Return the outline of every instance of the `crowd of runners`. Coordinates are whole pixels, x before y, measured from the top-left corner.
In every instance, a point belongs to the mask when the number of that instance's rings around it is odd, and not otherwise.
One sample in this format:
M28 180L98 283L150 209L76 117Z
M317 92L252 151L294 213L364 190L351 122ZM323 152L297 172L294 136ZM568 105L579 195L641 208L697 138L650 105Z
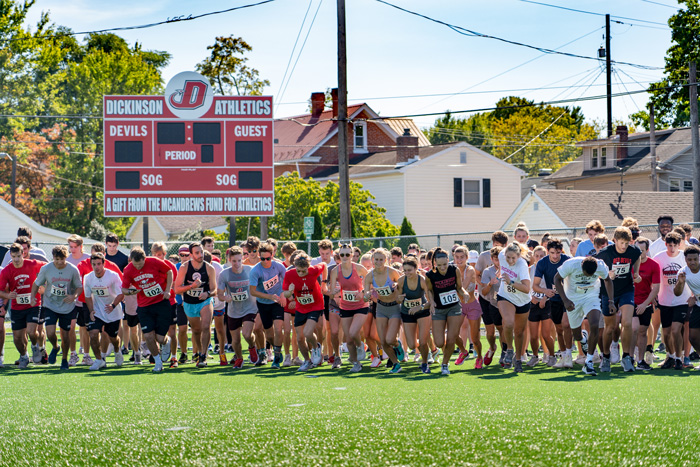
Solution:
M480 253L460 245L427 251L412 243L406 250L377 248L364 252L349 243L318 242L319 257L312 258L290 241L278 248L277 241L252 238L221 253L210 236L179 247L177 256L168 256L165 243L152 243L150 254L135 246L128 256L119 249L119 237L111 234L85 252L82 238L74 234L52 250L50 259L31 243L31 231L23 226L0 266L0 326L9 314L18 368L60 363L62 371L81 364L100 371L111 357L115 366L151 364L155 373L190 362L201 368L213 363L239 369L245 366L297 367L302 372L324 365L357 373L366 365L398 373L412 359L424 374L439 362L441 375L449 375L453 356L456 367L473 357L475 371L491 365L498 354L500 367L517 372L539 365L566 370L578 365L587 376L609 371L618 363L624 371L692 369L700 344L700 250L688 224L675 227L671 216L658 217L659 238L652 240L640 236L637 221L628 217L608 236L599 220L586 225L587 239L531 238L524 223L511 232L493 232L490 249ZM3 363L5 334L0 332L0 367ZM665 352L666 358L657 360L656 352ZM661 327L660 346L654 348ZM572 257L563 253L567 243ZM486 342L482 346L482 323Z

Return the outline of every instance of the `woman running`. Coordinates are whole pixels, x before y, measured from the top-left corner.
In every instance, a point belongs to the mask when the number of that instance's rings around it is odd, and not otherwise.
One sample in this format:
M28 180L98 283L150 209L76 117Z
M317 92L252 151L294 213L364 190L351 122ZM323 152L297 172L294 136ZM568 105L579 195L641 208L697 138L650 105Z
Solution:
M482 348L480 336L481 314L481 307L475 293L476 287L476 270L468 262L469 252L464 246L460 246L455 249L453 256L455 264L462 275L462 282L463 286L468 293L468 298L467 302L462 304L462 313L465 318L462 328L466 327L471 342L477 357L475 364L475 369L481 369L483 365L483 361ZM459 338L457 344L460 349L460 353L455 364L460 365L468 358L469 352L466 348L466 341Z
M493 264L482 271L479 292L486 302L486 306L482 305L482 316L486 331L486 338L489 344L489 348L483 360L483 364L488 366L492 361L494 355L497 348L496 344L495 331L497 329L499 333L499 338L502 350L500 362L502 365L507 348L504 343L504 335L501 315L498 309L497 298L497 293L501 284L501 274L500 269L499 254L502 250L501 246L496 246L489 250L491 260Z
M407 256L403 261L404 276L400 277L397 287L399 294L398 299L401 303L401 316L409 348L416 349L416 326L418 333L418 348L422 361L420 368L425 375L430 373L428 358L429 351L428 344L430 333L430 308L426 299L427 286L425 279L418 274L419 265L418 260L411 256Z

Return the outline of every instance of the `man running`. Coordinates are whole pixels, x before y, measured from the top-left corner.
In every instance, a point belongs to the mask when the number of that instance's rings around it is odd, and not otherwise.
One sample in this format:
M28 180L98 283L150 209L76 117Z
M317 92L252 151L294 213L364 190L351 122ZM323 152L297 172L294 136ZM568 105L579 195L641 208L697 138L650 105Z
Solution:
M637 237L636 244L642 253L640 260L640 265L639 274L642 280L635 284L635 313L633 319L633 328L637 329L636 343L638 353L637 368L646 371L651 370L651 365L654 359L653 352L653 346L647 344L647 333L653 313L653 305L658 295L660 289L661 271L658 263L653 259L647 256L650 242L647 238L641 237Z
M665 236L673 230L674 218L668 215L663 215L658 217L657 221L658 227L659 237L649 246L648 257L653 258L658 254L666 251Z
M106 249L105 256L105 261L110 261L118 266L119 270L123 273L124 269L128 264L129 262L128 256L119 250L119 237L115 234L110 232L106 235L105 240ZM126 313L120 327L119 337L123 346L121 350L123 355L128 355L127 345L129 340L129 328L126 321Z
M686 264L679 272L677 276L678 280L674 287L674 295L681 296L686 287L689 288L695 298L695 303L692 309L689 320L689 334L690 342L695 350L700 349L700 308L698 302L700 295L700 248L694 245L686 247L684 253ZM700 367L695 368L700 370Z
M76 324L78 326L83 357L82 364L90 366L93 362L89 354L89 335L87 329L88 317L88 312L82 299L76 299L70 333L70 340L71 356L69 360L69 366L74 366L78 364L79 357L76 351L77 343L75 331ZM91 257L83 251L83 237L74 234L68 237L67 242L68 242L70 254L67 259L67 262L77 267L80 262Z
M178 361L175 356L178 342L178 336L176 331L177 319L176 293L172 289L169 300L171 308L172 321L168 333L171 343L172 351L169 366L170 368L174 368L178 367ZM165 262L170 268L173 274L173 277L177 277L178 271L175 265L167 259L167 248L164 242L154 242L151 246L151 255Z

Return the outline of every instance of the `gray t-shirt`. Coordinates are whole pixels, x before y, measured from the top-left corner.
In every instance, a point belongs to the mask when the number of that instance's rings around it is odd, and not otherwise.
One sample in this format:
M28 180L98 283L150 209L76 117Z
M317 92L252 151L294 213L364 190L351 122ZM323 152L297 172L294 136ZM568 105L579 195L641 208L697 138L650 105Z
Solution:
M35 283L38 286L45 285L45 291L43 295L43 306L58 314L66 314L72 311L74 307L74 302L65 303L64 298L68 295L74 294L75 290L82 286L80 274L76 266L67 263L63 269L57 269L52 261L43 266L38 273Z
M490 250L486 250L480 254L474 266L475 269L480 272L483 273L484 270L493 264L491 259Z
M492 286L488 294L481 294L484 298L490 302L493 306L497 306L497 300L496 296L500 287L501 280L496 276L496 269L493 265L486 268L482 273L481 280L481 284L488 284L495 276L498 280L498 282ZM479 289L480 291L484 285L480 285Z
M225 295L233 298L228 307L227 315L232 318L241 318L249 314L254 314L258 311L255 298L249 293L250 277L252 267L248 265L243 265L243 269L241 273L235 273L230 267L223 270L219 275L217 282L217 288L224 291Z

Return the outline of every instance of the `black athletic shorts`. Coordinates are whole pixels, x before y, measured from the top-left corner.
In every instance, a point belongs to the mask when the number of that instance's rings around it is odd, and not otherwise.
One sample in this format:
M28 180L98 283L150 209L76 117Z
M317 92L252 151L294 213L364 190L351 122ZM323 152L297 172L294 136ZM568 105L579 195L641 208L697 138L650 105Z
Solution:
M227 316L228 327L230 331L234 331L241 327L244 322L249 322L254 323L256 315L256 313L250 313L240 318L234 318Z
M696 305L695 305L692 310L689 321L689 325L690 329L700 329L700 308Z
M177 323L177 304L172 304L171 307L171 325L176 325Z
M642 314L638 315L636 313L636 309L635 311L635 315L632 317L637 318L638 318L639 321L639 325L642 326L648 327L650 325L652 316L653 314L653 306L649 305Z
M304 326L309 319L313 321L318 322L324 310L317 310L306 313L296 312L294 316L294 327Z
M124 319L126 320L127 324L128 327L132 328L138 325L139 323L139 319L138 315L130 315L124 314Z
M530 313L528 317L528 321L533 322L538 322L547 320L551 319L551 301L547 300L544 308L540 308L539 303L530 303Z
M89 322L87 327L89 332L94 330L103 331L113 338L117 337L119 330L121 320L117 320L112 322L107 323L96 317L94 321Z
M188 320L186 315L184 311L184 308L182 304L176 304L176 309L177 317L176 322L177 326L187 326L188 324Z
M376 302L371 302L369 306L370 312L375 319L376 319Z
M16 331L26 329L28 322L36 324L40 324L40 307L33 307L23 310L11 310L11 327L13 331Z
M563 316L566 311L563 301L554 301L550 300L550 313L552 321L556 325L560 325L562 322Z
M48 308L44 308L46 316L45 323L46 326L56 326L57 322L60 328L68 332L70 329L73 314L72 312L64 313L58 313Z
M689 314L689 308L687 304L676 306L667 306L659 305L660 315L662 327L665 328L670 327L674 322L683 323L688 322Z
M484 325L493 325L494 323L491 314L490 309L491 303L480 295L478 297L479 303L481 307L482 313L482 320L484 323Z
M75 306L73 310L73 319L77 319L77 325L80 327L86 327L90 321L89 316L90 314L87 305L83 304L80 306Z
M330 297L326 295L324 295L324 307L323 314L326 320L329 320L330 312Z
M284 308L278 303L267 304L256 301L258 310L261 320L263 327L266 330L272 327L275 320L284 320Z
M369 314L369 307L364 307L359 309L353 310L344 310L339 308L339 314L341 318L351 318L355 316L357 314L367 315L368 312Z
M423 310L417 312L413 315L405 313L401 313L401 318L403 323L417 323L420 318L426 318L430 317L430 310Z
M158 335L163 336L167 335L172 321L171 314L171 309L169 300L163 300L159 302L145 307L137 307L137 314L143 333L148 333L154 331Z
M503 301L505 301L509 303L515 307L515 314L522 314L529 313L530 309L530 303L525 304L521 306L517 306L505 298L497 295L497 300L498 302Z

